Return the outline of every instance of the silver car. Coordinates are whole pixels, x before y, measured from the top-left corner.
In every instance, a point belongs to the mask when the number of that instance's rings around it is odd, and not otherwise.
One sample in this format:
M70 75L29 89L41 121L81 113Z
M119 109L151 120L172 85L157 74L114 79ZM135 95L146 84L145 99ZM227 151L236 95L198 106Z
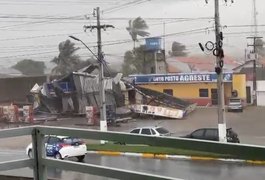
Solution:
M242 99L238 98L229 98L229 100L227 110L228 112L232 111L236 111L243 112L243 106Z

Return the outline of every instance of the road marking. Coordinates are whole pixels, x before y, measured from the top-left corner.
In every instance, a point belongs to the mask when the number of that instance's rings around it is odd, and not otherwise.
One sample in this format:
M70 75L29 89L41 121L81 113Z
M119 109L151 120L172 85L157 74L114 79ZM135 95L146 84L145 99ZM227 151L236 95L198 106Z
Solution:
M121 156L133 156L147 158L151 158L170 159L180 159L189 160L214 161L233 162L242 163L246 163L258 165L265 165L265 161L251 160L233 159L218 158L208 157L193 156L177 155L156 154L148 153L139 153L121 152L103 151L88 151L87 154L93 154L93 153L102 155Z

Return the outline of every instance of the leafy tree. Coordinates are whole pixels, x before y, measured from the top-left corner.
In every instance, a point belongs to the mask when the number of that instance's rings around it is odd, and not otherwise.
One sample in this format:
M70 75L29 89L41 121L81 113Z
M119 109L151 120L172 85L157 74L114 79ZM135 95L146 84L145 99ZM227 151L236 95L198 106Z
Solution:
M172 48L170 52L169 50L169 54L172 56L187 56L188 53L186 51L186 46L178 42L174 41L172 44Z
M258 39L257 38L256 43L257 47L256 45L257 52L260 56L265 57L265 49L264 45L265 45L264 41L260 40L262 39Z
M128 76L129 74L133 74L137 73L137 70L134 64L135 59L134 55L132 51L127 51L126 53L125 51L124 62L122 65L122 69L123 73L124 76Z
M124 75L126 76L130 74L147 73L146 70L148 65L149 67L153 65L154 65L154 54L145 51L145 47L146 46L142 45L141 46L137 48L136 47L134 51L129 51L125 52L124 61L124 62L122 65L122 70Z
M78 67L81 61L79 56L74 54L80 48L75 48L75 44L70 41L71 40L67 40L60 43L58 48L59 50L59 55L52 60L51 62L55 63L56 65L52 70L52 74L61 75L69 74L70 73L78 69Z
M23 73L25 75L43 75L44 73L44 71L46 67L44 63L45 62L36 61L29 59L25 59L23 60L18 62L16 65L12 66L12 68L16 69Z
M126 28L129 33L131 37L134 42L134 49L135 47L135 42L138 40L137 37L138 36L144 37L149 36L150 33L146 31L149 28L146 22L141 17L137 17L137 18L133 20L129 20L129 26Z

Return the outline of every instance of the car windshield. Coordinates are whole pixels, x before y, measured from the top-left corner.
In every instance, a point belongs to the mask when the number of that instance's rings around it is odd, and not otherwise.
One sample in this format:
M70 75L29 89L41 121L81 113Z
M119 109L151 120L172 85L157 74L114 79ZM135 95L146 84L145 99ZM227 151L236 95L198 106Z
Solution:
M170 132L166 129L162 127L158 127L160 128L156 128L156 131L160 133L161 134L166 134Z
M229 128L228 130L227 128L227 136L237 136L237 132L236 134L232 129L233 128Z

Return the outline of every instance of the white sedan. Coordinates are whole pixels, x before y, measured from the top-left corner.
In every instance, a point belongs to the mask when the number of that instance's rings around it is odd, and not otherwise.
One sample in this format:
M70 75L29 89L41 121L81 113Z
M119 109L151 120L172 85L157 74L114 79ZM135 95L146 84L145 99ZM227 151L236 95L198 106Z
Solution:
M163 127L157 126L153 127L142 127L134 128L134 129L130 131L130 133L135 134L143 135L158 136L170 136L171 134L168 130Z

